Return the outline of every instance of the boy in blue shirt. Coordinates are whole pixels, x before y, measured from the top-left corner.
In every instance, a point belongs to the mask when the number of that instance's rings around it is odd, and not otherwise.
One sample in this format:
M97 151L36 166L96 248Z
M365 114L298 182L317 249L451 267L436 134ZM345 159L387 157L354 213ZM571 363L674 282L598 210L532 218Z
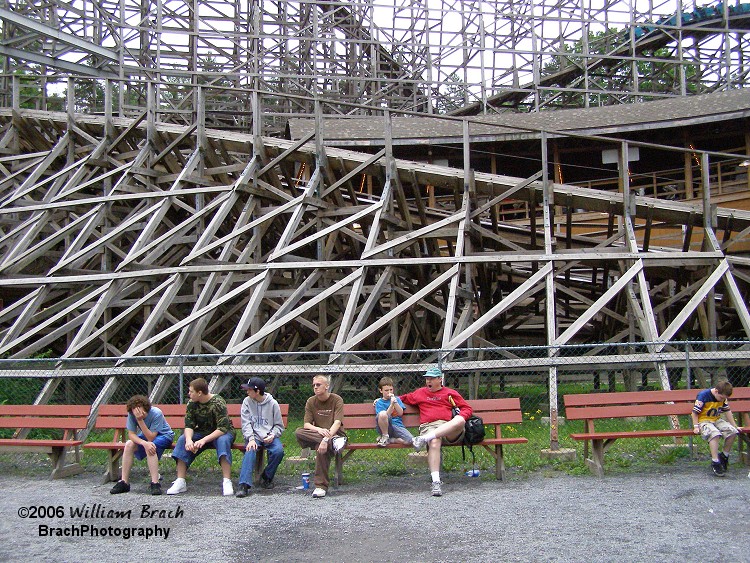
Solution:
M135 395L128 400L126 407L128 414L126 425L129 437L125 445L122 457L122 477L111 490L110 494L118 494L130 492L129 478L134 459L142 460L146 458L151 480L150 490L152 495L162 495L162 490L159 481L159 461L165 448L170 447L174 437L174 433L160 409L151 405L150 400L145 395Z
M704 440L708 442L712 460L712 470L716 476L722 477L726 474L730 452L738 433L734 418L728 403L728 398L732 395L733 387L728 381L720 381L714 388L703 390L698 393L691 415L694 425L694 433L701 435ZM719 441L722 436L724 440L723 451L719 453Z
M411 445L413 441L413 437L403 424L402 416L405 408L401 400L394 393L394 385L393 380L389 377L382 377L379 382L379 387L382 397L375 401L376 421L376 426L379 436L376 443L383 448L390 443L399 443Z

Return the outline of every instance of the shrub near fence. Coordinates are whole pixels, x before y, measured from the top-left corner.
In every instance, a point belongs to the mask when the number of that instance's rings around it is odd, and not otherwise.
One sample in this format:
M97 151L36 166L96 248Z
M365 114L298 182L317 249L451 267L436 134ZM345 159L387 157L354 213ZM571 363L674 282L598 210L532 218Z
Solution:
M305 401L312 394L311 377L320 372L332 377L336 391L349 403L368 402L378 396L377 381L385 374L395 379L397 393L405 393L423 384L424 367L437 364L440 351L408 352L391 351L368 354L357 353L350 363L326 365L327 355L251 355L239 363L224 362L220 356L166 357L58 360L0 360L0 403L31 404L40 396L51 374L60 376L45 402L56 404L94 404L104 389L112 392L105 402L124 403L131 395L159 393L155 403L184 403L190 381L199 376L209 379L229 403L240 403L246 395L239 386L251 375L259 375L269 383L267 389L281 403L290 404L289 428L282 437L287 457L280 474L296 474L313 462L295 461L300 453L292 430L301 425ZM557 374L556 395L560 417L564 417L563 394L662 388L655 358L663 361L673 388L701 388L725 377L738 386L747 385L750 378L750 342L728 343L673 343L660 355L653 355L643 343L632 347L576 346L558 350L554 360ZM441 363L449 386L456 388L467 398L520 397L523 416L523 435L530 440L524 448L507 448L506 460L510 473L548 466L574 472L586 472L580 453L576 462L547 462L540 457L540 451L550 447L551 433L548 419L550 415L549 358L551 351L544 347L482 350L480 355L463 350ZM412 471L407 450L363 451L347 463L347 481ZM634 444L618 445L607 455L607 471L691 458L689 449L661 453L658 443L643 439ZM559 447L582 449L567 436L582 429L579 422L571 422L558 428ZM446 471L461 471L465 466L460 449L450 448L443 453ZM489 454L478 450L477 462L488 476L495 463ZM355 431L357 441L375 440L374 417L372 430ZM24 458L7 458L18 454L0 454L0 461L25 467ZM85 452L84 464L103 464L94 452ZM174 475L173 461L162 460L165 475ZM697 456L702 459L708 454L704 444L697 443ZM503 426L503 436L510 436L521 429ZM207 470L215 470L215 464L206 463ZM239 470L239 459L235 461L235 476ZM89 440L110 438L91 435ZM1 431L0 436L7 437L9 431Z

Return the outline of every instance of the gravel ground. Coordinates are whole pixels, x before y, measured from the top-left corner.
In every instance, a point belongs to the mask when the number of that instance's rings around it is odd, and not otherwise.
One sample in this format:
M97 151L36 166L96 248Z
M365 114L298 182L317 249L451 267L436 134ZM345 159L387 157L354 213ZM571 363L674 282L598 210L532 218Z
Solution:
M2 475L0 479L3 500L0 527L0 561L193 561L197 562L253 560L266 561L569 561L750 562L750 537L747 518L750 505L750 482L746 468L734 466L723 480L710 475L707 467L659 467L647 472L608 475L602 480L589 476L570 476L549 471L513 477L506 483L451 474L444 476L444 497L430 497L427 477L396 477L369 483L346 484L330 491L326 499L313 499L290 477L279 477L276 490L251 493L246 499L221 497L219 472L188 477L188 492L178 496L148 497L148 478L142 467L134 470L131 493L113 496L98 474L87 473L55 482L36 475ZM74 537L40 536L40 525L70 533L86 526L121 537ZM122 537L132 527L136 533L158 533L157 537ZM144 505L163 512L143 517ZM77 509L88 509L88 514L71 515ZM27 510L36 511L37 518L25 517ZM107 511L121 511L121 515L107 515Z

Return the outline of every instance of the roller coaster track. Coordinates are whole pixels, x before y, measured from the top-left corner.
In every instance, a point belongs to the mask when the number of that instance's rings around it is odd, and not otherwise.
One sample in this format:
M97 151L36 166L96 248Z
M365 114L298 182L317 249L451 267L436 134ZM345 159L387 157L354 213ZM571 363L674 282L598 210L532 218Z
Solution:
M615 48L605 53L587 57L585 65L574 61L563 69L543 77L536 83L529 83L517 90L502 92L488 98L487 106L498 108L509 107L516 107L529 97L536 88L565 87L574 83L586 74L604 68L611 68L621 65L626 58L665 47L685 38L699 39L726 32L727 26L733 30L750 30L750 3L728 7L727 16L723 13L723 5L720 1L716 6L697 9L689 13L683 13L678 23L677 15L667 18L663 18L654 24L645 23L627 30L620 34L621 40ZM482 112L482 103L476 102L450 112L451 115L460 116L476 115Z

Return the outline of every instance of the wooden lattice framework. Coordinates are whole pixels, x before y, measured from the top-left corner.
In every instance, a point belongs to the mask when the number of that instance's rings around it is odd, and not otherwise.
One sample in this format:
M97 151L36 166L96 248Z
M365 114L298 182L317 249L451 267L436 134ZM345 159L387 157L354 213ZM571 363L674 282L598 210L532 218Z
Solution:
M1 109L0 290L0 354L21 359L49 349L58 358L221 353L221 363L241 362L240 354L274 351L319 351L333 364L352 359L341 353L362 350L399 350L407 360L412 350L441 348L441 360L450 360L452 351L505 345L509 338L526 338L552 347L574 342L647 342L652 353L694 326L706 340L750 335L750 314L747 309L749 212L712 207L708 175L701 205L634 196L624 173L621 192L612 193L552 183L542 171L526 179L476 172L471 168L470 120L465 119L464 168L451 168L395 159L389 142L375 155L326 147L324 115L317 113L315 133L296 141L207 129L200 111L190 127L159 123L151 111L137 119ZM524 200L532 212L526 224L498 221L498 210L507 200ZM609 227L581 232L576 213L598 213ZM113 376L98 401L106 401L117 381ZM39 401L50 395L59 380L52 377ZM567 209L565 223L553 221L556 209ZM663 387L669 387L665 366L658 365ZM390 139L388 115L382 121L385 140ZM703 170L709 170L709 153L702 153ZM157 382L156 395L171 376ZM555 366L549 373L554 396ZM628 143L622 142L620 154L628 154ZM558 400L550 397L554 417Z

